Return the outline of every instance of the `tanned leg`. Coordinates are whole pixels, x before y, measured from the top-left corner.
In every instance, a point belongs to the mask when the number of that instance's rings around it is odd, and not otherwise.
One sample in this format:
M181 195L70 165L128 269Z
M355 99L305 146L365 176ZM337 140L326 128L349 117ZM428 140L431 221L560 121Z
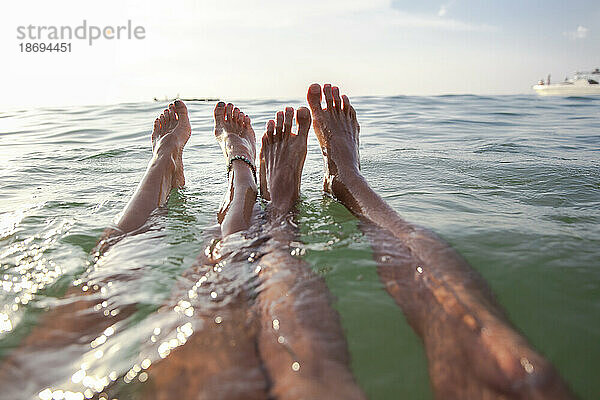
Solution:
M350 372L347 346L337 312L332 309L330 295L324 280L312 272L308 265L290 254L290 241L295 239L296 231L290 219L290 214L299 196L301 175L307 149L307 137L310 126L310 111L303 107L297 111L298 134L292 133L294 110L289 108L277 114L276 121L270 120L263 138L260 158L261 164L261 193L272 201L267 206L267 220L263 229L271 238L261 249L262 256L256 263L261 284L259 294L256 300L260 315L259 350L271 383L270 396L279 399L361 399L365 398Z
M153 151L153 156L149 163L145 174L133 195L118 218L115 229L106 230L103 240L120 234L126 234L134 231L145 224L152 211L165 204L172 189L184 186L185 182L182 155L184 147L191 135L191 129L185 104L179 100L169 106L155 121L151 138Z
M167 400L172 399L205 399L250 400L267 399L267 380L256 348L257 322L248 305L249 301L248 294L236 285L239 279L230 279L236 274L231 270L244 267L243 260L227 260L228 271L214 272L215 263L209 260L188 270L180 279L171 301L156 314L162 321L163 328L154 348L143 349L141 359L147 358L155 360L147 371L149 378L143 389L143 399ZM160 346L171 345L174 339L178 347L166 350ZM213 299L213 292L218 295ZM158 359L157 354L165 359Z
M218 215L223 237L236 232L249 228L257 193L257 186L250 168L243 160L233 160L229 181L229 187ZM254 163L256 156L255 135L251 125L250 118L231 103L227 104L220 102L215 109L215 135L221 147L227 163L236 156L242 156Z
M70 288L58 306L42 316L39 322L21 344L0 366L0 385L5 395L14 389L16 394L12 398L27 397L27 390L38 387L41 389L63 379L65 373L73 373L70 362L90 350L89 343L103 332L107 328L131 315L135 310L135 306L116 307L102 289L106 282L93 282ZM152 136L153 155L145 174L114 228L108 229L96 248L100 251L105 251L114 240L143 226L152 211L165 203L171 190L184 185L185 181L183 172L182 151L191 134L186 105L178 100L167 108L155 121ZM61 360L56 359L56 352L60 350ZM106 304L98 309L97 305ZM46 353L54 356L42 356Z
M436 398L445 399L563 399L572 398L570 391L547 360L537 353L511 325L485 282L456 251L434 234L403 219L372 190L360 173L358 146L360 129L354 109L345 95L340 97L339 89L330 85L320 86L314 83L309 89L307 98L313 114L313 126L321 146L325 163L324 190L339 200L361 220L363 229L372 242L379 274L387 290L403 310L414 329L422 337L428 359L430 375ZM325 97L326 109L321 108L322 93Z
M198 265L188 270L180 280L169 305L162 308L158 313L172 319L170 332L163 332L157 342L169 343L174 338L185 338L185 344L170 351L166 358L155 363L147 370L150 378L145 388L143 399L235 399L246 400L267 398L267 381L256 346L258 324L250 307L249 293L243 284L251 278L245 276L246 258L237 259L229 254L225 243L222 255L218 249L200 259ZM234 160L232 166L227 193L218 215L224 244L229 234L248 229L256 199L257 188L251 169L244 161ZM250 118L233 105L220 102L215 109L215 135L223 150L226 167L234 156L241 155L251 161L255 160L255 140ZM192 335L182 337L185 332Z

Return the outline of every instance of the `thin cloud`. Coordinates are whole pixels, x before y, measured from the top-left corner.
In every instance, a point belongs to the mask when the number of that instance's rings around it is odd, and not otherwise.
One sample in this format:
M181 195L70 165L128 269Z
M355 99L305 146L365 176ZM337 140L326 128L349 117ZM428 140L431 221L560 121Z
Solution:
M563 32L563 35L568 37L573 40L584 39L588 37L589 33L589 29L581 25L580 25L573 31Z
M396 12L391 17L391 23L395 25L412 28L419 28L443 30L458 31L496 31L497 27L485 24L474 24L454 19L443 18L431 15L415 14L405 12L396 10Z
M385 15L385 20L390 24L410 28L415 28L454 31L498 31L497 27L486 24L476 24L451 18L447 18L448 12L455 2L455 0L450 0L441 4L439 10L434 14L415 13L403 10L398 2L392 2L389 5L392 11L391 13L387 7L378 10Z
M197 15L194 22L196 29L211 27L222 29L251 28L258 30L273 29L288 29L321 22L325 19L359 22L364 25L371 25L379 23L410 28L415 28L460 31L495 31L495 27L483 24L474 24L450 18L438 16L434 13L430 14L422 14L404 11L400 9L388 0L371 0L367 3L363 0L306 0L305 7L298 8L296 3L282 2L278 0L264 0L259 8L255 3L245 0L230 0L227 4L227 13L223 9L223 4L212 2L202 2L198 9ZM455 1L451 0L445 2L442 6L445 14Z

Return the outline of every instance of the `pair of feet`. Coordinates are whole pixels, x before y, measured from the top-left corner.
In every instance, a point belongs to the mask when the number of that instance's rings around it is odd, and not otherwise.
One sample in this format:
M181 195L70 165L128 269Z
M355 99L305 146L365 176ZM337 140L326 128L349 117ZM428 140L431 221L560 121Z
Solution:
M360 128L356 116L356 112L345 95L341 96L337 87L327 84L321 89L320 85L314 84L309 87L307 98L312 113L305 107L299 108L295 115L297 130L293 133L294 109L290 107L278 112L275 119L269 121L262 139L262 144L259 160L259 178L261 194L264 199L270 201L274 209L281 214L291 210L299 196L302 171L307 151L307 140L311 121L320 144L325 162L324 181L325 190L334 195L338 184L344 185L349 178L359 173L359 158L358 149ZM215 127L215 135L221 147L227 164L237 155L252 161L256 160L256 137L251 124L251 119L231 103L226 104L220 101L214 109ZM182 186L185 182L183 175L182 150L191 134L191 130L186 107L182 101L176 101L167 108L155 122L152 137L153 149L155 153L159 150L171 152L174 164L173 187ZM325 98L326 108L320 107L323 96ZM236 159L232 163L244 163L244 160Z

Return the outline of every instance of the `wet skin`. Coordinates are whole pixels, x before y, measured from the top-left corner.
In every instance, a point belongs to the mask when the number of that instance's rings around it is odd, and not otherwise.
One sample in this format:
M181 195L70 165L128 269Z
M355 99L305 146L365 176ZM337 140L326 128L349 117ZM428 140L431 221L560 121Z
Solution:
M185 183L184 171L182 157L184 147L191 135L191 128L187 113L187 108L183 102L177 101L167 108L155 121L151 137L153 152L153 157L143 178L131 199L123 211L121 216L117 222L116 226L121 233L129 233L142 226L147 220L153 210L165 204L169 194L173 188L182 187Z
M143 344L139 359L149 358L153 362L146 372L150 378L138 393L142 398L159 399L184 398L263 399L276 397L282 399L323 398L364 399L349 369L349 358L338 315L330 306L330 295L323 280L311 272L307 265L290 255L290 241L296 239L295 225L287 223L298 197L311 115L306 107L297 111L298 133L292 133L293 109L288 108L267 125L261 155L261 180L263 193L272 193L259 234L261 245L253 249L260 254L260 268L254 269L259 289L257 294L245 286L254 279L248 275L246 252L230 251L226 237L249 228L256 196L256 184L248 165L239 159L233 162L227 193L218 214L223 242L204 255L179 280L171 298L159 311L147 318L162 327L158 342L171 339L185 332L184 343L158 358L156 345ZM0 381L32 382L33 377L44 377L37 383L40 388L51 387L73 373L68 361L76 359L89 350L89 343L107 328L131 315L137 309L133 303L114 316L92 311L99 302L112 300L101 290L105 282L133 279L125 275L104 274L104 279L98 279L85 290L80 286L70 289L64 300L65 304L47 313L9 360L0 367ZM183 102L172 105L157 119L152 136L153 156L145 175L115 228L107 230L98 247L100 252L109 252L111 245L130 232L138 232L153 209L165 203L170 189L184 185L181 153L191 131L186 113L182 112ZM231 104L219 103L215 109L215 135L223 151L226 165L234 155L242 155L250 160L255 158L254 134L250 119ZM61 360L47 358L50 364L37 360L40 349L56 352L68 347L74 351L64 352L66 369L57 368ZM103 391L111 396L120 394L121 386L112 384ZM194 312L187 316L179 306L183 298ZM6 384L5 388L23 394L22 388ZM225 264L229 267L215 274L215 267ZM207 302L213 291L220 293L214 301ZM27 377L17 376L24 371Z
M187 398L266 399L267 382L256 349L256 321L249 310L245 292L235 292L227 296L228 302L215 301L211 309L203 309L187 296L190 288L203 276L208 275L221 256L199 258L198 264L186 272L179 282L172 297L156 315L158 325L162 326L163 336L176 332L176 328L190 322L194 333L187 338L185 348L177 347L164 360L157 357L156 345L143 348L142 353L154 362L147 371L150 378L142 390L142 397L158 399ZM31 333L0 367L0 382L5 394L15 394L11 398L27 397L26 386L42 389L67 380L74 371L70 361L78 359L90 349L89 343L107 328L133 314L136 310L135 304L120 308L118 314L108 316L94 309L97 304L107 301L111 310L111 298L100 291L107 282L131 281L136 278L118 273L99 273L100 278L70 289L59 305L44 315ZM171 190L184 184L182 150L191 133L185 105L180 101L168 107L155 122L152 137L153 156L143 178L115 226L106 230L96 249L100 253L107 253L115 243L128 234L139 232L154 209L165 204ZM236 188L238 193L249 192L254 195L231 196L227 207L219 212L224 232L247 229L250 221L245 215L255 202L256 186L247 165L236 161L233 166L228 195ZM227 151L224 157L254 150L254 146L244 142L250 132L238 129L250 118L240 118L239 114L224 115L225 105L221 104L215 109L217 139ZM199 287L196 299L201 299L204 288L224 287L232 277L216 275L203 287ZM193 318L172 311L181 299L188 299L196 311ZM106 393L118 395L119 386L105 388ZM46 350L54 356L40 359L40 350ZM216 325L214 315L219 315L222 321ZM231 213L242 213L232 220Z
M70 361L77 359L90 350L89 343L109 327L133 314L136 309L135 304L120 304L116 307L109 296L101 291L108 281L130 281L136 278L129 274L137 272L125 270L91 273L85 283L71 288L52 310L42 315L30 333L0 366L0 385L3 389L3 394L13 398L28 397L27 390L47 387L69 377L74 371ZM110 246L128 234L141 228L156 208L165 204L171 189L183 186L185 182L182 159L183 148L192 134L185 103L178 101L173 103L155 120L151 137L153 154L143 178L115 225L105 231L95 250L98 255L108 250ZM94 307L107 301L107 307L99 311ZM46 352L53 357L40 357L41 352ZM105 315L107 309L114 312Z
M350 360L345 339L337 312L331 306L331 296L323 279L312 272L306 263L291 255L291 242L297 239L297 229L291 220L296 202L299 196L302 170L307 150L307 139L311 120L309 110L303 107L296 112L297 133L292 132L294 110L289 107L283 112L277 112L275 121L268 121L266 132L263 136L260 158L261 168L261 193L270 199L262 230L271 238L259 248L260 260L256 262L260 284L256 303L260 317L260 327L258 337L259 351L271 383L270 394L275 399L365 399L364 395L358 386L349 368Z
M230 234L246 229L250 226L250 222L257 194L257 185L254 179L251 168L243 160L234 160L229 178L229 186L218 214L218 220L221 226L222 236L226 237ZM231 103L227 104L219 102L215 108L214 114L215 122L215 136L220 145L224 155L226 166L236 156L242 156L254 163L256 156L255 135L251 125L250 117L246 115Z
M149 379L143 390L143 398L154 399L194 398L201 399L267 399L268 382L256 346L257 331L259 322L252 307L251 293L246 290L245 284L250 278L245 270L245 258L235 258L225 244L200 256L195 266L184 273L173 293L171 300L157 313L170 319L171 337L177 337L177 328L189 323L194 332L186 341L148 369ZM217 214L223 240L234 233L248 229L250 225L257 194L257 187L250 168L244 161L235 160L232 164L228 187L221 207ZM214 109L215 137L222 150L226 167L234 156L243 156L250 160L255 160L255 137L250 118L231 103L219 102ZM174 311L183 298L195 312L191 316ZM152 354L156 352L155 347L150 346L142 352ZM218 273L214 270L220 263L228 265ZM215 299L210 296L213 292L218 293Z
M322 88L314 83L308 90L307 99L313 115L313 128L321 146L324 159L324 190L334 196L361 220L361 227L371 241L379 275L387 291L402 308L410 323L423 340L429 364L430 379L437 399L571 399L572 394L550 363L530 346L524 337L513 328L485 282L456 251L433 233L404 220L372 190L361 174L358 147L360 130L355 111L346 95L340 96L339 88L327 84ZM325 110L320 104L324 95L326 104Z
M337 314L330 306L330 296L323 279L315 275L306 264L290 255L290 243L296 236L295 225L287 223L298 197L310 123L310 113L305 107L297 111L298 134L292 132L293 109L288 108L285 113L277 113L277 122L269 121L262 141L261 156L261 193L272 193L258 232L260 245L251 250L257 255L251 266L257 280L257 293L248 292L245 287L231 287L231 282L243 282L249 279L237 279L234 274L245 274L247 260L239 254L247 255L250 251L237 252L237 256L226 252L227 245L212 254L212 261L206 259L183 276L191 277L173 297L173 304L202 276L208 276L217 261L229 267L219 275L215 275L196 290L207 296L213 288L229 287L233 292L222 294L227 301L208 309L200 303L192 319L177 315L172 326L181 326L187 322L198 328L185 344L148 369L151 378L144 392L146 397L162 399L180 397L241 399L249 398L304 399L308 398L363 399L364 395L357 385L350 371L347 346ZM226 162L237 154L254 160L253 139L249 119L231 105L220 104L215 109L216 136L222 147ZM219 214L223 235L228 232L224 226L229 214L238 210L237 216L229 225L245 231L251 222L245 216L254 201L255 188L249 166L242 161L234 161L234 175ZM224 125L221 120L232 118L233 126ZM253 191L254 196L239 195L248 191ZM160 311L171 313L171 306ZM219 323L215 324L215 315L219 316ZM316 319L324 322L315 325Z
M297 110L298 134L292 133L293 109L288 108L267 125L260 157L260 183L262 196L269 201L261 226L262 244L256 249L260 256L252 265L258 280L258 293L248 293L243 286L231 286L248 262L231 256L232 252L209 253L183 276L170 302L155 316L170 321L165 334L177 332L176 328L189 323L193 331L184 343L147 369L150 379L144 391L144 398L341 398L364 398L348 368L349 359L338 315L331 309L328 291L322 279L313 275L304 263L290 255L290 243L297 236L290 214L298 198L310 119L308 109ZM361 175L358 147L360 129L354 109L346 96L341 96L336 87L312 85L307 96L313 115L313 126L322 148L325 163L324 188L360 218L363 231L371 240L381 279L425 344L432 383L437 398L460 399L572 398L569 390L552 367L510 324L485 283L456 252L431 232L403 220L371 189ZM63 352L65 360L76 359L95 335L134 312L135 304L121 309L119 314L106 316L90 310L99 302L112 300L101 292L102 280L84 293L81 287L71 288L61 305L46 314L18 349L0 366L0 381L6 393L22 393L18 382L33 384L32 377L39 379L40 388L57 381L63 372L55 359L37 360L40 349L56 351L76 342L85 344ZM153 157L141 182L114 229L108 229L98 249L105 251L116 237L139 230L155 208L164 204L171 189L184 184L182 150L191 132L185 106L180 102L170 105L156 122L152 136ZM257 190L249 165L238 159L233 163L228 189L218 216L223 238L250 228ZM215 134L227 162L239 154L254 161L254 135L249 118L231 104L219 103L215 109ZM205 303L190 302L196 311L192 317L172 311L194 286L198 297L209 296L213 288L230 287L223 295L227 301L216 301L208 308ZM224 259L233 267L218 276L210 272ZM128 279L127 275L110 275L110 280ZM320 108L323 93L328 107ZM207 276L207 285L196 287Z

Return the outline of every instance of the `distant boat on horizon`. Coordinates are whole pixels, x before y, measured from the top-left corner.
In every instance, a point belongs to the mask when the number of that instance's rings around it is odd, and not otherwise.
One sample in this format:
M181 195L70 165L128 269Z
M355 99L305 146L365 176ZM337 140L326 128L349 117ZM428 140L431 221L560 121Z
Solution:
M156 102L171 102L177 100L187 101L189 102L194 101L211 102L215 101L219 101L219 99L217 98L180 98L179 95L178 96L174 98L170 98L166 97L162 99L155 97L152 99Z
M544 96L577 96L600 95L600 69L597 68L591 71L576 72L572 78L565 78L565 81L554 84L550 82L550 74L545 82L543 79L531 88L539 95Z

